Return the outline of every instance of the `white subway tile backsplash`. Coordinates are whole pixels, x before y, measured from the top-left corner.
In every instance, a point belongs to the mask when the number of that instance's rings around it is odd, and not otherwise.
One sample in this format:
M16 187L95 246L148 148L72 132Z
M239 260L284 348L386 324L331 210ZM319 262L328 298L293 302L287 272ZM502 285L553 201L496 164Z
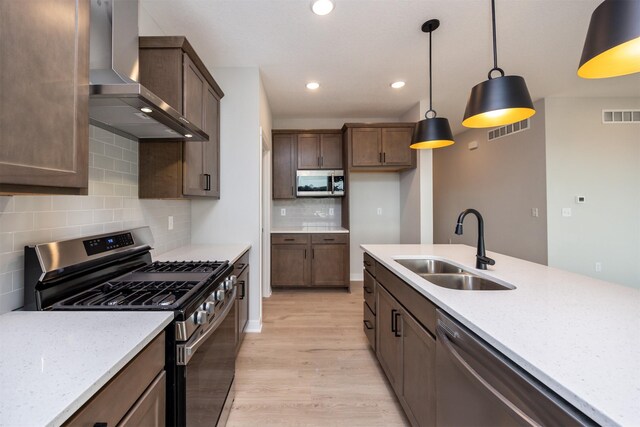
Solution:
M114 144L114 142L116 135L106 130L100 128L94 127L94 133L93 137L98 140L112 144Z
M89 148L91 153L96 154L104 155L105 151L105 143L101 141L94 139L91 138L89 141Z
M113 145L105 144L104 149L105 147L105 156L115 159L122 159L123 157L123 149L119 147Z
M12 250L13 244L13 235L14 234L6 232L8 233L0 233L0 253L9 252Z
M93 210L80 210L78 211L71 211L67 213L67 226L75 226L91 224L93 223Z
M50 211L48 212L37 212L33 215L35 215L34 229L43 229L63 227L67 225L67 213L59 211Z
M52 201L52 196L24 196L22 197L16 197L14 207L14 212L30 212L51 211Z
M39 243L48 242L52 240L52 234L51 230L34 230L30 231L18 232L14 233L14 242L13 251L24 251L24 246L37 244Z
M94 154L93 156L94 160L93 167L94 167L107 170L114 170L114 164L115 160L112 158L102 155Z
M105 223L112 222L113 220L113 210L94 210L93 213L93 223Z
M10 197L0 196L0 314L20 307L23 303L23 283L24 245L63 240L148 225L150 226L156 243L154 253L156 255L189 243L191 230L191 203L185 200L138 200L138 143L90 125L89 164L89 196L18 196ZM174 230L167 231L167 215L174 215Z
M114 161L112 169L119 172L127 173L131 173L132 169L131 168L131 162L116 159L111 161Z
M0 232L10 232L19 231L32 230L34 226L34 213L24 212L19 213L4 213L0 214Z
M99 182L95 182L89 181L89 190L90 194L100 195L105 196L114 196L114 184Z
M61 210L66 211L83 209L83 200L87 199L92 196L79 197L77 196L56 196L52 198L52 210L56 211Z

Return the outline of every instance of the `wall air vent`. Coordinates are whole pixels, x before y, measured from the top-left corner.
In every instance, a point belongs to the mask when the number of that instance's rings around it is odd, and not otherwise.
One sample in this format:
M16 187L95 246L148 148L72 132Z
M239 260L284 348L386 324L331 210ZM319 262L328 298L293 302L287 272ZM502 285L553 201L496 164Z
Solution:
M602 122L605 124L640 123L640 110L602 110Z
M530 119L526 119L521 121L511 124L496 128L488 132L488 141L490 141L509 135L527 130L530 128Z

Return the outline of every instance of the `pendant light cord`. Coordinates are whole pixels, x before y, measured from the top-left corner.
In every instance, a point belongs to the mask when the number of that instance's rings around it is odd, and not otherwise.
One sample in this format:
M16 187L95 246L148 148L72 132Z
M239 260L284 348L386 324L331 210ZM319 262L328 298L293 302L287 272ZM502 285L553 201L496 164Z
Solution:
M425 114L425 118L427 119L431 118L435 118L437 115L436 111L432 109L432 30L429 33L429 110ZM434 113L432 117L428 117L430 113Z
M493 47L493 59L494 61L493 68L489 71L488 76L489 80L493 79L492 74L493 71L498 71L503 78L504 75L504 71L498 67L497 54L497 47L496 24L496 17L495 0L491 0L492 18L492 25Z

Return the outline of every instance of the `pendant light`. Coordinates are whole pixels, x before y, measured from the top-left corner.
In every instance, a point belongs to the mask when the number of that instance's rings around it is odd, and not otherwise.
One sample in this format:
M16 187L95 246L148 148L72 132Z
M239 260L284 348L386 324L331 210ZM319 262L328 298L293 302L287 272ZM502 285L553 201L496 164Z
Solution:
M417 149L429 149L445 147L454 144L453 136L447 118L438 118L436 112L432 107L432 32L436 30L440 24L439 19L432 19L425 22L422 26L422 31L429 34L429 109L425 114L425 119L421 120L415 130L410 148Z
M502 126L520 121L528 118L536 114L524 79L520 76L505 76L504 72L497 64L496 22L495 0L491 0L492 12L493 44L493 53L494 67L489 71L487 80L473 87L467 104L462 124L466 127L473 128L482 128ZM499 77L492 77L493 72L500 73Z
M578 71L578 76L589 79L615 77L640 72L640 0L605 0L593 12L588 30Z

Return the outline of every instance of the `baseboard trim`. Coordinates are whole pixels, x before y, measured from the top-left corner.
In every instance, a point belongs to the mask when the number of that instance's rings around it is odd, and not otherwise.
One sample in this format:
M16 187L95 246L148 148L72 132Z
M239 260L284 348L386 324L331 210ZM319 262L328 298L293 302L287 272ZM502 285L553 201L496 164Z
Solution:
M262 322L258 320L249 320L245 328L245 332L248 333L261 333L262 327Z
M363 281L363 273L352 273L350 276L350 280L353 281Z

